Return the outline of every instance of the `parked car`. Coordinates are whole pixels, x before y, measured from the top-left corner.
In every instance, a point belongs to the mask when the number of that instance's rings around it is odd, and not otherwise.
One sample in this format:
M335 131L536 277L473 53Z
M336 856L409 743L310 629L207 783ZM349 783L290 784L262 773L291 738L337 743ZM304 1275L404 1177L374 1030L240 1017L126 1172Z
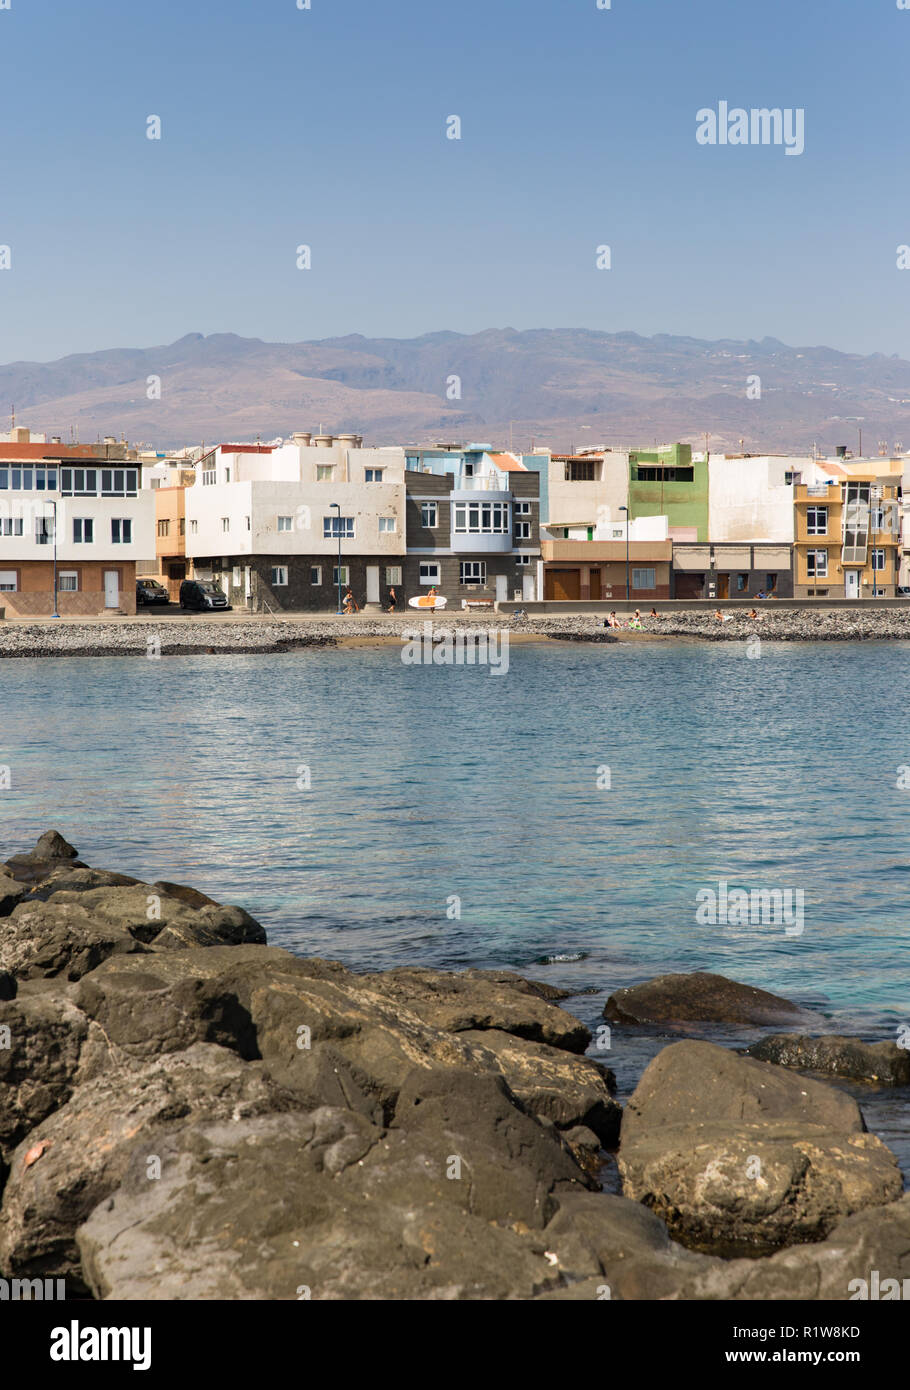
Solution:
M180 585L180 609L229 611L231 607L223 590L211 580L184 580Z
M896 596L905 597L910 596L910 587L906 586L898 586L896 589Z
M165 587L153 579L144 578L136 580L136 607L158 605L167 605L170 601L169 593Z

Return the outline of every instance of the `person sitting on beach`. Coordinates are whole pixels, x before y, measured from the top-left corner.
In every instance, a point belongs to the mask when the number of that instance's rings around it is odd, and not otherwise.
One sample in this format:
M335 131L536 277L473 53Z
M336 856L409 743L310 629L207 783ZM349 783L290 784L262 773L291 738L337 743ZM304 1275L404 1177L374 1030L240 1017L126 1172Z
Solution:
M764 591L759 591L756 597L759 600L764 600L766 597Z
M763 615L759 615L754 607L750 611L748 615L749 619L754 620L763 620Z
M719 621L723 621L723 615L721 609L717 608L714 614L715 620Z
M655 607L652 606L649 617L652 618L657 619L659 616Z

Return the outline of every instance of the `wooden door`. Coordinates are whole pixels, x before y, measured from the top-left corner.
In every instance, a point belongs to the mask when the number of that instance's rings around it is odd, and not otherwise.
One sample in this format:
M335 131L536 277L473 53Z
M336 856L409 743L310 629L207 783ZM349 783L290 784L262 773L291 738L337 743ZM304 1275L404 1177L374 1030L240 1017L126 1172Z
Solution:
M580 599L580 573L579 569L569 570L558 570L548 569L545 573L545 598L549 600L562 601L576 601Z
M600 600L602 596L601 571L598 567L590 569L590 598L593 600Z

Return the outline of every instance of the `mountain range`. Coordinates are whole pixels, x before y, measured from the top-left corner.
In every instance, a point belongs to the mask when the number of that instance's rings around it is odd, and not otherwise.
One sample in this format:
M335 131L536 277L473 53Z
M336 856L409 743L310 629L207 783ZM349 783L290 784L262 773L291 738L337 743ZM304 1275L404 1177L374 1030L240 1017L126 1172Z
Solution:
M167 346L77 353L49 363L16 362L0 367L0 402L15 413L15 422L69 441L123 434L133 443L171 447L187 444L266 440L298 430L355 431L369 444L470 440L527 449L534 443L563 451L606 443L645 446L679 439L715 449L781 452L846 445L869 453L910 439L910 362L896 356L851 354L824 347L790 347L774 339L709 341L661 334L652 337L581 329L501 329L467 335L445 331L410 339L348 337L277 344L230 334L190 334Z

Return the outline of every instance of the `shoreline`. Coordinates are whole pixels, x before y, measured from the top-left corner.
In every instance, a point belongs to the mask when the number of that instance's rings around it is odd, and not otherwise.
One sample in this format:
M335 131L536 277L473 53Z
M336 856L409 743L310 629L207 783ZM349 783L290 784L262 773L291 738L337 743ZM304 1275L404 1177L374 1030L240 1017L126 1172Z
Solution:
M299 615L277 618L270 615L220 615L214 618L143 614L132 617L32 621L0 624L0 660L7 658L269 654L306 649L331 649L396 645L431 620L435 632L508 632L510 644L520 645L551 641L604 645L650 644L669 640L754 643L755 638L778 642L877 641L910 640L910 610L884 608L877 611L764 611L757 621L738 614L721 624L710 613L692 612L642 619L641 630L607 630L600 615L542 615L515 621L497 613L440 613L435 619L423 614L338 616L334 614Z

